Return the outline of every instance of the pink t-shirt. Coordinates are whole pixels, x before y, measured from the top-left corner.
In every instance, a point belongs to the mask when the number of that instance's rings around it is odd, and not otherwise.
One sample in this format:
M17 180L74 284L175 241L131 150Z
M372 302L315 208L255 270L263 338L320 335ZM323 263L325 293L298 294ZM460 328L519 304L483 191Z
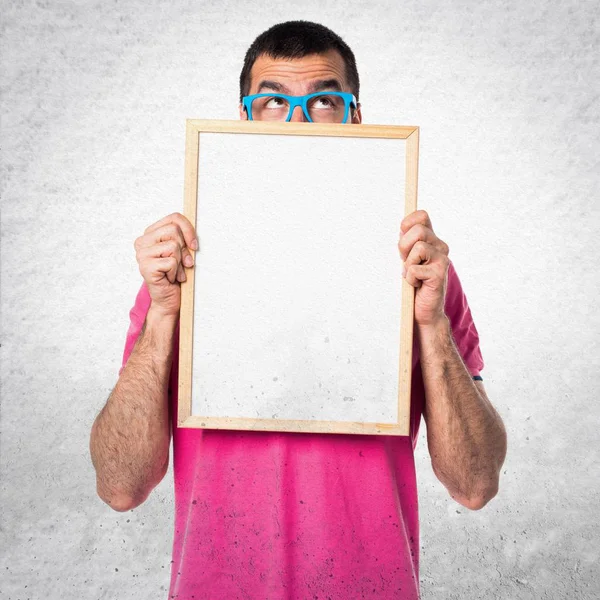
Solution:
M414 347L411 410L411 433L409 437L209 430L173 428L175 496L175 525L170 598L183 599L314 599L397 598L415 600L419 597L419 533L417 491L413 453L424 403L423 384L416 342ZM483 364L476 328L454 267L450 264L445 308L452 325L454 338L471 375L478 376ZM151 300L144 284L133 306L123 361L125 365L141 329ZM177 413L177 339L170 386L172 416Z

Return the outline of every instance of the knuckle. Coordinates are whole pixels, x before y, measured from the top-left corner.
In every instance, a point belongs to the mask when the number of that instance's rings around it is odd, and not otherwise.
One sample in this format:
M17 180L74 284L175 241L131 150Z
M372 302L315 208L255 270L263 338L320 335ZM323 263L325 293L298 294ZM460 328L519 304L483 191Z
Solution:
M184 215L179 212L175 212L170 215L170 220L171 218L173 222L172 224L175 228L180 229L180 227L184 224L186 219L185 219Z
M418 253L414 251L414 249L410 251L406 257L405 262L407 268L411 265L412 265L416 264L420 262L420 258L418 257Z
M415 229L418 237L420 239L425 239L427 235L428 231L427 227L422 223L419 223L415 225Z
M163 239L167 239L172 240L177 243L181 236L179 227L174 223L170 223L165 226L163 237Z
M432 228L432 225L430 217L427 211L423 210L419 210L419 215L418 222L422 223L424 226L430 229Z
M177 241L171 239L166 242L165 243L167 249L170 253L174 255L178 254L179 249L179 245Z
M426 242L422 240L418 240L414 245L415 250L418 251L423 251L427 249L427 244Z

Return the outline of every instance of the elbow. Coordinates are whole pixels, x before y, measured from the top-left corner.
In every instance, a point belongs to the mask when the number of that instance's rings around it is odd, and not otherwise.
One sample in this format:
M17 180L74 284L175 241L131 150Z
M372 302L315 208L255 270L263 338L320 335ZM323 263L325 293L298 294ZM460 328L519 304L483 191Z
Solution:
M131 498L123 496L124 497L114 497L110 499L102 498L103 501L111 508L117 512L126 512L135 508L140 505Z
M456 495L458 496L453 496L456 501L469 510L476 511L480 510L486 506L498 493L498 482L496 481L468 495L464 496Z
M163 465L154 477L149 477L142 481L130 482L120 485L113 481L111 486L97 474L96 483L96 487L97 493L101 500L117 512L125 512L136 508L142 504L148 497L157 484L162 480L168 469L168 456Z
M462 505L472 511L477 511L482 509L494 496L489 497L483 496L475 496L477 497L470 498L460 502Z
M143 503L148 494L135 496L130 494L112 491L110 492L104 489L98 483L97 488L97 493L101 500L106 503L109 507L118 512L126 512L136 508Z
M473 511L480 510L485 506L497 495L499 487L499 478L497 474L481 475L477 477L464 477L460 479L448 477L444 471L440 469L436 463L432 463L434 472L438 479L446 488L450 496L457 502L466 508Z
M506 456L507 448L506 433L502 424L501 431L498 439L497 446L498 450L494 459L489 461L488 466L485 473L481 473L475 480L471 480L471 490L464 496L456 498L457 501L467 508L474 511L480 510L484 507L498 494L499 486L500 472Z

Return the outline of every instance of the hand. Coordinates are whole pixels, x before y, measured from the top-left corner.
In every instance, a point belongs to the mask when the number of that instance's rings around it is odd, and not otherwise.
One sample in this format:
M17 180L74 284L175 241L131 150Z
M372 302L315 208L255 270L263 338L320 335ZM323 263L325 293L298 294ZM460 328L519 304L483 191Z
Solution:
M449 249L446 243L439 239L433 231L431 221L426 211L420 210L407 215L401 223L401 235L398 247L404 263L403 275L408 283L417 289L415 300L415 320L418 325L433 325L445 318L444 307L446 284L449 261L448 257Z
M194 228L188 219L179 213L174 213L164 218L147 228L142 236L136 239L134 245L140 272L146 282L152 301L151 307L163 316L178 316L181 298L180 289L180 283L187 280L184 267L193 267L194 259L190 250L198 250L198 244Z

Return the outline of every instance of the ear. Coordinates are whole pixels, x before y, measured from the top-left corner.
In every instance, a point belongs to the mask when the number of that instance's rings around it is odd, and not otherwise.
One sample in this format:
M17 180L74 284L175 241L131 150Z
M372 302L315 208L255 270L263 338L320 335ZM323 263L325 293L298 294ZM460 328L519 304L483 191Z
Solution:
M240 120L248 120L248 116L242 104L238 104Z
M357 108L353 111L352 116L351 123L355 124L359 124L362 123L361 103L357 103Z

